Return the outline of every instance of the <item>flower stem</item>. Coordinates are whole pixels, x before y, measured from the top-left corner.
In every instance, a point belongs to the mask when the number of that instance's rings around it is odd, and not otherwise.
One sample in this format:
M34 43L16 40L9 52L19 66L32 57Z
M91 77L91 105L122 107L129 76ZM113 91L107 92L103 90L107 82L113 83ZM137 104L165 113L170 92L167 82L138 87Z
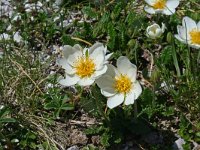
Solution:
M135 100L134 105L134 120L137 121L138 110L137 107L137 100Z

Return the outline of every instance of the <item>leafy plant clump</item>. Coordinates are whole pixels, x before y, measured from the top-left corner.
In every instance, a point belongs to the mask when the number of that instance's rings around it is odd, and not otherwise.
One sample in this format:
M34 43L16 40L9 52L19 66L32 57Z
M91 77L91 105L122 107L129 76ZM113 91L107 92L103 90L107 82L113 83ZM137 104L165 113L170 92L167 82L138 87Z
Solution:
M145 149L154 150L180 148L185 150L196 149L200 148L200 120L199 116L200 108L200 77L199 73L200 67L200 14L198 0L173 0L147 0L143 1L125 0L97 0L93 1L87 0L81 1L77 0L33 1L27 0L19 1L1 0L0 5L0 122L0 149L39 149L60 150L77 148L89 150L102 149Z

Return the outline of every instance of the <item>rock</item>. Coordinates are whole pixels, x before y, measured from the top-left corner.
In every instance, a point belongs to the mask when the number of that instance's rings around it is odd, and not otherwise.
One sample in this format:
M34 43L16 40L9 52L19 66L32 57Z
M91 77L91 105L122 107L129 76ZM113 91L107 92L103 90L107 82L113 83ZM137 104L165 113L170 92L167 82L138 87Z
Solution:
M184 139L180 138L176 140L173 146L173 149L176 150L184 150L182 146L184 143L185 145L185 143Z
M78 150L80 149L76 146L73 146L67 149L68 150Z

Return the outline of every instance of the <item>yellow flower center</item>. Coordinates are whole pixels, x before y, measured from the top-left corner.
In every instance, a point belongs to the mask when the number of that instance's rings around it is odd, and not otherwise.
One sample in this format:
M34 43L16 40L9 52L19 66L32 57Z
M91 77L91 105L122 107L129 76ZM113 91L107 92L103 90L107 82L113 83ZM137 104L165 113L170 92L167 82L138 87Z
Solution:
M193 29L193 30L189 32L191 38L191 42L194 44L199 44L200 46L200 31L196 30L198 29Z
M76 74L80 77L82 78L87 77L89 77L94 73L95 69L95 64L92 58L91 60L89 57L80 57L75 63Z
M117 92L126 94L126 93L130 92L132 84L131 85L131 81L130 78L126 75L121 75L115 79L115 83L114 87Z
M156 1L153 5L152 7L155 9L164 9L166 5L166 0L156 0Z

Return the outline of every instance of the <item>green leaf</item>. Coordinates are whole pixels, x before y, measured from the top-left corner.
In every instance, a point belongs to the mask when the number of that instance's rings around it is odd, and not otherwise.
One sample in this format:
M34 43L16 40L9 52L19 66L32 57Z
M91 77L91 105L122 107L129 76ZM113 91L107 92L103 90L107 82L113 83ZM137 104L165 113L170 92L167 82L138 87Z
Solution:
M74 106L75 105L66 103L62 105L60 109L65 110L73 110L74 108Z
M45 104L44 108L48 110L51 109L58 109L59 108L58 104L53 101L51 102L50 102L46 104Z
M15 122L17 121L13 118L0 118L0 123L7 123L11 122Z

